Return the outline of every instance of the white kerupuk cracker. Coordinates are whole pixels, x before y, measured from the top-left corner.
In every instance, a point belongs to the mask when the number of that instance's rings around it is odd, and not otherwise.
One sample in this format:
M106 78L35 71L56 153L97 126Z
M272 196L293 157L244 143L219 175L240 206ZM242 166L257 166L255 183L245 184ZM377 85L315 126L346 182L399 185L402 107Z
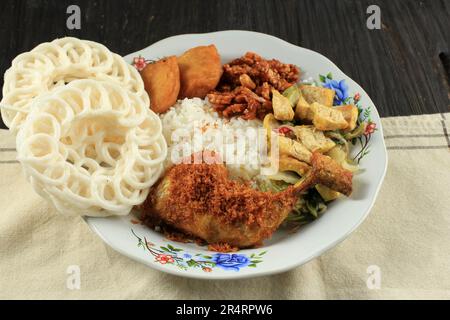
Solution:
M162 132L161 121L140 95L130 92L112 81L84 80L75 80L67 85L56 88L49 93L34 99L29 108L28 116L22 124L16 138L18 157L26 176L36 191L54 205L58 211L64 214L96 216L125 215L129 213L134 205L140 205L147 196L149 188L156 182L163 170L163 163L167 154L167 147Z

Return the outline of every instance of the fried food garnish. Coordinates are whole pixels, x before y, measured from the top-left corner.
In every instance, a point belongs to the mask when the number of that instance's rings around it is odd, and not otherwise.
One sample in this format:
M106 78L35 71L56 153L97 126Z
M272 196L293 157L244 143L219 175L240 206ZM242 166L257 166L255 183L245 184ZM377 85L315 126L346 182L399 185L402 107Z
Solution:
M176 56L170 56L149 64L140 72L143 79L145 88L150 97L150 108L157 113L163 113L169 109L176 102L180 88L180 74Z
M171 167L161 181L152 188L143 206L145 220L155 225L164 224L171 226L185 233L202 239L211 244L222 244L218 250L228 250L232 247L244 248L261 244L263 240L269 238L285 219L293 207L301 193L317 184L321 184L346 195L351 193L352 173L344 169L331 158L316 152L310 158L312 167L301 181L279 193L264 192L253 189L249 185L229 178L227 168L222 164L179 164Z
M208 250L213 251L225 253L228 252L236 252L240 249L238 247L232 246L227 243L217 243L213 244L209 244L208 246Z
M180 71L180 76L181 86L179 96L181 98L191 98L195 97L204 98L208 92L212 90L217 86L222 75L222 70L220 56L214 44L208 46L199 46L190 49L178 57L178 64Z
M293 191L293 187L282 193L260 192L240 182L229 179L226 167L220 164L214 164L210 165L204 164L181 164L171 167L161 181L151 191L144 205L146 219L155 221L155 225L161 223L170 225L188 234L196 236L205 240L210 244L226 243L233 247L247 247L252 246L271 236L290 212L297 198Z

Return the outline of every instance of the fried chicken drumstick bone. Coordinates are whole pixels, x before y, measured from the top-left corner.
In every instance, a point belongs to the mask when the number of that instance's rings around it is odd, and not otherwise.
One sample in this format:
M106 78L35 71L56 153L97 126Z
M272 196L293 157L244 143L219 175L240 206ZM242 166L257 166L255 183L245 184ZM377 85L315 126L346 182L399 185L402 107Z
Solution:
M200 238L211 244L224 244L240 248L244 248L262 244L263 240L269 238L285 219L295 204L299 195L307 189L319 183L347 195L351 194L352 178L352 173L344 169L332 159L319 153L313 153L311 158L312 170L297 184L289 187L283 192L275 193L258 191L240 182L229 179L226 167L221 164L181 164L171 167L163 178L152 190L144 205L144 219L154 225L167 225L181 231L186 234Z

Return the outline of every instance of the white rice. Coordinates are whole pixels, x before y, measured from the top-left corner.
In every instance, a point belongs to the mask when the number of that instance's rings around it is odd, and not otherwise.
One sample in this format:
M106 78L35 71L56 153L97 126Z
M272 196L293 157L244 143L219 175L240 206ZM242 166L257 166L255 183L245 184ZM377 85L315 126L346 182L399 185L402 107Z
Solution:
M166 168L174 163L180 163L183 158L193 153L205 150L218 152L224 161L232 177L238 177L251 180L260 174L261 163L259 155L261 147L258 140L263 132L262 120L244 120L238 117L227 119L222 118L213 109L207 100L197 98L180 100L165 113L160 116L162 121L163 129L163 134L168 144L168 155L165 163Z

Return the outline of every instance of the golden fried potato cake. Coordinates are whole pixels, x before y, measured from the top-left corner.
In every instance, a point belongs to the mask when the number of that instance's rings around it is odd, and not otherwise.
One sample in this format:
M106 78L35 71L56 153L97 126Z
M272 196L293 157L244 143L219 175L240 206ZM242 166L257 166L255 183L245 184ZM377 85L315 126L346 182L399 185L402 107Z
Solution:
M141 75L143 79L146 90L150 97L150 108L157 113L163 113L169 109L176 102L180 89L180 74L176 56L170 56L147 65L141 72Z
M178 58L178 64L180 72L180 78L181 86L179 96L181 98L189 98L196 97L203 98L212 90L217 86L223 72L219 53L214 45L207 46L199 46L188 50Z

